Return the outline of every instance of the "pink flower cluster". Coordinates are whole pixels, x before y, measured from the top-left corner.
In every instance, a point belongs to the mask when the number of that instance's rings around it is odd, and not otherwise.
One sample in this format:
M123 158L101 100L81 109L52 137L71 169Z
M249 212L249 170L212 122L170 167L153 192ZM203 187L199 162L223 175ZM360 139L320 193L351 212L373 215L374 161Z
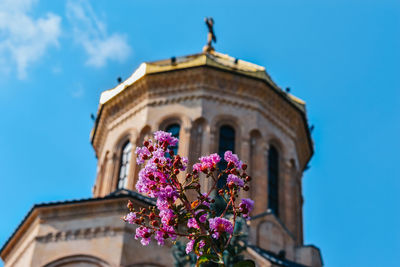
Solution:
M252 210L253 210L254 206L254 201L250 199L246 198L243 198L239 206L240 210L243 214L243 217L247 219L250 219L249 215Z
M231 240L236 216L242 216L247 219L254 206L254 201L244 198L239 205L234 204L240 189L249 190L247 184L251 179L245 172L247 165L242 163L237 156L230 151L225 151L224 158L228 164L226 170L218 170L217 166L221 159L219 155L215 153L208 156L200 157L199 162L193 165L193 172L187 172L185 176L181 173L187 170L188 159L175 154L170 148L177 144L178 140L169 133L157 130L154 134L154 141L148 140L144 142L144 147L136 147L137 164L145 164L140 171L136 187L137 191L148 196L156 199L156 205L148 209L142 208L136 212L132 203L128 202L129 213L123 218L127 223L139 225L136 230L135 239L141 239L142 245L148 245L152 237L157 241L158 245L164 245L168 238L174 240L179 237L185 237L188 241L186 248L186 254L194 250L199 257L205 251L212 250L220 256L227 244L213 245L222 240ZM226 186L217 191L227 203L226 209L221 216L216 217L210 206L215 200L210 197L211 192L217 189L217 181L227 174ZM200 173L206 173L206 179L212 179L212 188L206 193L201 193L200 184ZM194 190L198 198L191 202L185 193L190 190ZM234 212L233 220L229 220L223 217L226 212ZM183 226L187 227L187 232L180 232ZM226 235L229 239L220 239L221 235Z
M228 185L230 183L232 183L236 185L236 186L243 187L244 185L244 181L240 178L237 176L233 174L229 174L227 180Z
M215 169L217 165L220 161L221 160L220 156L216 153L215 153L208 156L201 157L200 159L200 163L197 163L193 165L193 169L198 172L202 172L207 173L207 172L215 170Z
M237 155L232 153L232 151L226 151L224 154L224 158L227 163L232 162L236 168L241 169L243 164L243 162L239 160L238 156Z
M233 227L232 223L228 220L224 218L218 217L217 217L209 220L210 229L212 230L212 237L216 239L218 239L219 238L221 234L226 233L224 232L231 234L233 233Z

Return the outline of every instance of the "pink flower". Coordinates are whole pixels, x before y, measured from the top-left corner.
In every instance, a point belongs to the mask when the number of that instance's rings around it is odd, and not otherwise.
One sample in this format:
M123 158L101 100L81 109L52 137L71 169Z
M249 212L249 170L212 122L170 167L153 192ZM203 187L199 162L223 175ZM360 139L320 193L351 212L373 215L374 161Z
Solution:
M171 201L173 204L177 198L179 194L178 193L176 189L169 185L165 186L167 187L161 188L159 190L158 197L160 200Z
M195 240L191 240L187 243L186 248L186 254L188 254L192 251L193 251L194 246L195 242ZM199 241L199 249L203 248L205 245L205 244L204 240L200 240L202 241ZM200 252L200 255L204 253Z
M136 220L137 216L136 218L136 213L132 212L130 212L130 213L126 215L125 220L126 221L130 224L134 224L134 220Z
M154 138L161 143L167 143L168 146L176 146L177 142L178 144L178 139L172 136L172 134L168 132L160 131L156 131L154 134Z
M201 157L200 160L203 166L207 167L208 168L216 167L216 166L220 161L221 160L220 156L216 153L215 153L208 156Z
M219 235L225 232L231 234L233 233L233 228L232 223L228 220L224 218L217 217L209 220L210 229L213 231L212 237L216 239L217 239L221 236Z
M240 207L240 211L243 212L243 217L248 219L250 218L249 215L252 210L253 210L254 206L254 201L250 199L246 198L243 198L239 206Z
M157 241L158 245L163 246L165 244L164 233L161 231L157 231L155 237L154 237Z
M199 221L202 223L205 223L207 219L207 213L204 214L199 217Z
M141 226L136 229L136 232L135 239L143 238L141 240L142 245L146 246L150 243L151 239L151 234L150 229L149 229L145 227Z
M244 185L244 181L237 176L232 174L229 174L227 179L227 183L230 183L231 182L238 186L243 187Z
M191 240L187 243L186 248L186 254L189 254L193 249L193 245L194 247L195 240Z
M137 147L135 151L136 155L137 153L137 158L136 160L139 165L144 163L146 159L150 158L151 157L151 153L148 149L147 147Z
M236 168L241 169L243 164L242 161L240 161L237 155L232 153L232 151L229 151L229 150L225 152L224 157L225 161L229 163L230 162L232 162L235 166Z
M165 156L165 151L161 148L156 149L153 153L153 157L152 160L153 162L157 159L160 164L165 164L167 162L167 158Z
M181 171L185 171L187 167L188 162L188 158L184 157L182 157L182 167L180 169Z
M193 165L193 170L196 170L197 172L201 172L202 166L202 164L201 163L197 163Z
M196 218L191 218L189 219L187 224L188 228L194 228L198 229L200 228L197 223L195 219Z
M216 168L217 164L219 163L221 159L219 155L216 153L215 153L208 156L206 156L199 158L200 162L193 165L193 169L199 172L202 171L207 171L211 169L212 168Z

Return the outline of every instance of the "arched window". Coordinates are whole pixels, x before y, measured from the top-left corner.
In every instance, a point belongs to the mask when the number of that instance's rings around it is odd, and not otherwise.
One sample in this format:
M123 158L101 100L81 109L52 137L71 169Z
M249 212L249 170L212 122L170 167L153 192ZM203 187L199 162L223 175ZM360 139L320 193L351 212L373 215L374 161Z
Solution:
M279 192L278 188L279 176L279 153L277 149L273 146L270 146L268 154L268 209L269 209L278 216L278 212L279 196L278 192Z
M132 145L129 141L127 141L122 148L121 152L120 165L120 166L117 189L123 189L127 187L127 179L129 174L131 157Z
M235 142L235 132L234 128L228 125L224 125L220 127L219 133L219 137L218 154L220 155L221 159L221 160L218 167L221 171L227 167L227 163L224 159L224 155L225 151L229 150L233 152L234 154ZM226 177L224 177L218 181L218 188L222 188L225 185L226 181Z
M171 124L166 127L166 132L168 132L172 134L172 136L179 139L180 125L176 123L172 124ZM169 148L172 149L175 155L177 154L179 145L179 141L176 146Z

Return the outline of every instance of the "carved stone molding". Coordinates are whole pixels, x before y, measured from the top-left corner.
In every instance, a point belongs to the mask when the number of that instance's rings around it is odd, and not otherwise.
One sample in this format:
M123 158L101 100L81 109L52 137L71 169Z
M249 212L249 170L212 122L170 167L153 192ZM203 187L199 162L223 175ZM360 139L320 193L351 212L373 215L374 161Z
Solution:
M84 228L80 229L70 230L55 232L50 232L45 235L35 237L35 240L41 243L59 242L86 239L115 236L118 233L127 230L122 228L100 227L96 227L94 228Z

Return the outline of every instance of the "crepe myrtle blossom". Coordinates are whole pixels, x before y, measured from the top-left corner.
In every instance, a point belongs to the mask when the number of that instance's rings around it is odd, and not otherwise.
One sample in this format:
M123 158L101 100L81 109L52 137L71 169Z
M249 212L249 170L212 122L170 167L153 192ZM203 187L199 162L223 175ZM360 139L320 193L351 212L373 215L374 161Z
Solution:
M227 163L232 162L236 168L241 169L243 164L242 161L240 161L237 155L232 153L232 151L226 151L224 154L224 158Z
M236 185L236 186L243 187L244 185L244 181L237 176L232 174L229 174L227 180L227 184L232 183Z
M158 131L154 133L154 139L162 143L167 143L168 146L176 146L177 142L178 144L178 139L172 136L172 134L168 132L160 131Z
M233 227L232 223L228 220L224 218L217 217L209 220L210 228L213 231L212 236L213 238L218 239L222 233L227 233L232 234L233 232Z
M150 229L149 229L145 227L138 227L136 230L135 240L141 238L141 241L142 245L148 245L150 243L151 239L151 233Z
M187 243L186 248L186 254L188 254L193 251L194 243L195 245L195 240L191 240ZM200 241L199 242L199 247L200 249L204 247L205 246L205 242L202 240ZM200 252L200 256L201 255L204 253Z
M254 206L254 201L250 199L246 198L243 198L240 204L239 203L239 208L242 213L244 218L249 219L249 213L253 210Z
M203 172L208 173L206 172L211 171L216 168L217 164L220 162L221 158L217 153L215 153L208 156L201 157L199 160L200 160L200 163L198 163L194 164L193 169L197 171L198 172Z
M129 223L130 224L134 224L134 221L137 219L136 214L137 213L132 212L128 213L125 217L125 221Z
M229 245L232 238L236 220L240 216L248 219L255 203L251 199L243 198L240 202L239 193L240 189L249 190L248 182L252 179L246 174L247 165L242 163L237 155L227 150L224 155L224 160L228 163L226 168L222 170L217 167L222 158L216 153L199 158L199 162L188 168L188 159L175 154L171 147L176 146L179 140L171 135L173 134L162 131L156 131L153 140L145 140L142 147L136 147L137 163L143 166L138 174L138 180L135 186L138 192L156 200L155 205L144 208L135 208L132 202L128 202L129 213L123 218L126 223L137 225L135 238L140 240L143 245L148 245L152 238L161 246L165 245L168 240L187 239L186 253L194 252L203 262L206 255L214 255L213 259L218 258L218 263L223 262L223 253ZM215 192L218 193L225 202L224 211L218 217L210 204L215 202ZM200 179L209 179L210 188L206 191L201 189ZM221 188L217 186L219 180L226 178L226 184ZM229 214L230 220L224 217Z

